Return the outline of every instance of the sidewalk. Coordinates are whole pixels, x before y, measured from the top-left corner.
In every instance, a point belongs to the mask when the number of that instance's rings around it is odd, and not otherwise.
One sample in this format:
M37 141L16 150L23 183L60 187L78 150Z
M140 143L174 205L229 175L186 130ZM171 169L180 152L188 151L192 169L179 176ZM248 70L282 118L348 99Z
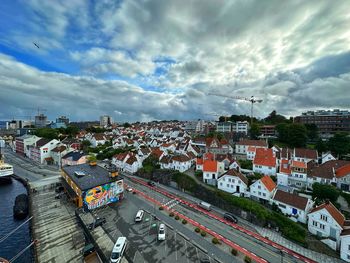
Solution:
M265 237L267 237L271 240L281 245L294 251L307 257L317 261L317 262L328 263L338 262L340 263L345 262L337 258L331 257L308 249L294 243L284 238L277 232L264 228L256 226L255 227L256 229L259 234Z

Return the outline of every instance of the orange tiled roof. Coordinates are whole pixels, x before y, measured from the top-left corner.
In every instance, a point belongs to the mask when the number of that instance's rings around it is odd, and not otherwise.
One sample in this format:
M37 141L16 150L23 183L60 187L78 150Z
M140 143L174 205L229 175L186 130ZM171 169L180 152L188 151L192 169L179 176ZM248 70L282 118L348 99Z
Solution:
M293 160L291 166L295 167L300 168L306 169L307 168L307 164L305 162L297 161Z
M203 171L208 172L217 172L217 161L209 160L204 160L203 165Z
M280 168L280 172L286 174L291 174L291 169L289 164L289 160L283 159L282 158Z
M201 158L197 158L196 160L196 164L199 165L203 165L203 159Z
M340 226L344 226L343 225L345 221L345 218L341 212L330 202L327 202L317 207L313 208L310 212L311 213L318 211L322 209L326 209L331 216L335 219Z
M268 176L265 176L260 179L260 180L265 186L269 192L273 191L276 187L276 185L274 181Z
M247 150L249 152L255 152L256 148L255 146L249 146Z
M276 165L276 158L273 154L273 153L272 149L261 148L257 148L256 150L256 154L253 162L255 165L259 165L271 167L275 167Z
M336 172L336 177L343 177L350 174L350 164L348 164L344 166L337 169Z

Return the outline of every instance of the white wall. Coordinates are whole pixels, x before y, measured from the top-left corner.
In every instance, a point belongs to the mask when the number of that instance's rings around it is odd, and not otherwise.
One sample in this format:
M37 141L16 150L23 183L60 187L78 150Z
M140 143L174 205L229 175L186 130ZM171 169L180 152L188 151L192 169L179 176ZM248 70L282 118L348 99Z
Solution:
M341 236L340 254L341 259L347 262L350 262L350 235L346 235L348 236Z
M259 173L266 175L276 175L276 167L270 167L259 165L257 165L253 164L253 171Z
M228 175L224 175L218 179L218 189L225 191L229 193L236 193L234 194L238 196L241 194L245 194L246 192L247 186L239 177L235 176ZM237 186L239 186L239 192L237 192Z
M259 180L255 182L250 186L250 195L251 197L255 197L255 199L261 199L259 198L266 200L266 201L270 201L271 197L272 197L273 191L271 192L268 191L263 183Z

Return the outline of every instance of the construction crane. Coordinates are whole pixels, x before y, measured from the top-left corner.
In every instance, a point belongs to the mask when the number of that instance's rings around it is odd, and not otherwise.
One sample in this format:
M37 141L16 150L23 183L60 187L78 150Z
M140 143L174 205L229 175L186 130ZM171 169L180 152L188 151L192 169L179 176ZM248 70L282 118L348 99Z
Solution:
M250 125L252 125L253 117L253 107L254 103L260 103L264 100L260 99L257 99L253 96L251 96L251 98L242 97L238 96L230 96L222 94L216 93L208 93L208 95L211 95L223 97L233 99L247 101L251 102L251 112L250 121Z
M33 111L37 111L37 115L39 116L41 112L42 113L46 111L48 110L43 108L38 107L36 108L32 107L30 108L24 108L22 109L31 110L33 113Z

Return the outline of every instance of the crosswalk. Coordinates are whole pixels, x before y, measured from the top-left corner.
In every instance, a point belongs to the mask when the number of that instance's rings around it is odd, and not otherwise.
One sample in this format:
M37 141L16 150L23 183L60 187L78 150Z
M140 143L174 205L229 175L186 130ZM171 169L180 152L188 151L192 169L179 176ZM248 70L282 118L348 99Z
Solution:
M165 203L163 203L163 206L168 206L166 207L172 208L181 202L179 202L179 201L175 199L171 199L171 200Z

